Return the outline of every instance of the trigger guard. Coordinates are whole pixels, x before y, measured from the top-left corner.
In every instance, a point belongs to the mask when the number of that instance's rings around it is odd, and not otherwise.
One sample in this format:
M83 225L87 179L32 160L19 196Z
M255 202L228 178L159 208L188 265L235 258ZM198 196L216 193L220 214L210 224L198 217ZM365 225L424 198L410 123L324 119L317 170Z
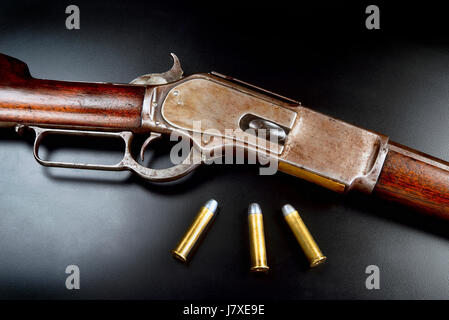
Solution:
M201 164L201 161L195 162L194 160L198 158L197 156L198 152L196 148L192 148L189 154L183 162L172 167L167 168L163 169L156 169L148 168L142 165L133 159L130 155L124 159L124 164L127 168L135 173L141 177L148 180L158 182L166 182L175 180L185 176L196 168Z

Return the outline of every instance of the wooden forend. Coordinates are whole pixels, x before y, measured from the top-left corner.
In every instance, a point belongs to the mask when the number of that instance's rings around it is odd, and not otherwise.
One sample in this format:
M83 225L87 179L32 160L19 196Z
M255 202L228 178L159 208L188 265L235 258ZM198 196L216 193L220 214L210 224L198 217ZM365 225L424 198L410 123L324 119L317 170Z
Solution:
M434 215L445 219L449 219L449 163L443 161L417 151L395 143L389 143L389 150L383 168L375 188L373 192L383 198L399 202L423 212Z

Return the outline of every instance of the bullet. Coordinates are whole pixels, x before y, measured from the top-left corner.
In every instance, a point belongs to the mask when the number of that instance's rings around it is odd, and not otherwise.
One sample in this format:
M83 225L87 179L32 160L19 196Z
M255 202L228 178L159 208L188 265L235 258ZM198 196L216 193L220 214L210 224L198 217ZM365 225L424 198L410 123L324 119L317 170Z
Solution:
M264 233L263 220L263 215L260 206L256 203L252 203L248 209L249 234L250 240L251 268L250 270L254 272L267 272L269 269L267 262L266 250Z
M188 260L189 256L192 252L202 235L207 229L214 217L217 209L218 204L216 200L212 199L205 203L196 216L194 220L176 247L171 252L174 257L185 264Z
M282 207L282 212L284 217L305 254L310 263L310 267L314 267L324 262L326 258L322 253L307 228L300 216L297 210L296 210L289 204L287 204Z

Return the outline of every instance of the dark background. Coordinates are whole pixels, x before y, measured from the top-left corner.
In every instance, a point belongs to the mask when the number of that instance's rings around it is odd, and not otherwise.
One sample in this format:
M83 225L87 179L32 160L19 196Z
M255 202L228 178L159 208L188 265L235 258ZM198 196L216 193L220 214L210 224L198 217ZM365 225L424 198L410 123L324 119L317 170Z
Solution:
M127 173L89 172L39 167L32 155L32 137L19 137L11 130L1 129L0 141L0 298L194 299L446 299L449 295L449 223L422 216L408 209L361 194L339 195L282 173L272 176L259 176L256 166L204 166L180 182L163 185L148 183ZM0 3L0 51L26 62L35 78L126 83L143 73L166 71L171 65L169 53L174 52L179 56L186 74L215 70L301 101L305 105L348 122L389 135L391 139L443 159L449 159L449 39L444 6L427 1L422 3L396 2L395 6L381 2L306 2L302 3L220 2L56 1L16 2ZM200 207L209 198L218 199L220 214L190 264L185 266L172 259L170 253ZM250 202L259 202L264 212L270 273L264 277L250 273L246 209ZM328 260L325 265L309 271L304 255L282 219L280 207L287 202L297 207ZM119 155L109 142L78 142L68 138L49 142L46 152L60 159L93 159L111 161ZM65 30L65 7L76 3L81 9L81 30ZM81 290L65 289L65 267L72 264L79 265L81 272ZM372 264L379 266L381 273L381 290L365 289L365 268ZM381 30L367 30L365 9L370 3L380 6ZM167 166L167 158L157 151L152 162L157 167ZM168 151L162 142L154 146Z

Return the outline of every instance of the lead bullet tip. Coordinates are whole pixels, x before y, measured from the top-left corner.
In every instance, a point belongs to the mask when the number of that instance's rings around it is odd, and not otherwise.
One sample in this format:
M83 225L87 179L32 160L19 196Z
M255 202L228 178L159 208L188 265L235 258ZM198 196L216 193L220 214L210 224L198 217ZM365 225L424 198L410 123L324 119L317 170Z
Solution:
M296 211L292 205L288 204L287 204L282 207L282 212L284 216L286 216L295 211Z
M211 199L209 200L208 200L204 206L204 207L208 209L213 213L215 213L218 205L218 202L216 200L212 199Z
M262 212L260 207L259 204L255 203L251 203L253 204L250 204L248 210L248 214L261 214Z

